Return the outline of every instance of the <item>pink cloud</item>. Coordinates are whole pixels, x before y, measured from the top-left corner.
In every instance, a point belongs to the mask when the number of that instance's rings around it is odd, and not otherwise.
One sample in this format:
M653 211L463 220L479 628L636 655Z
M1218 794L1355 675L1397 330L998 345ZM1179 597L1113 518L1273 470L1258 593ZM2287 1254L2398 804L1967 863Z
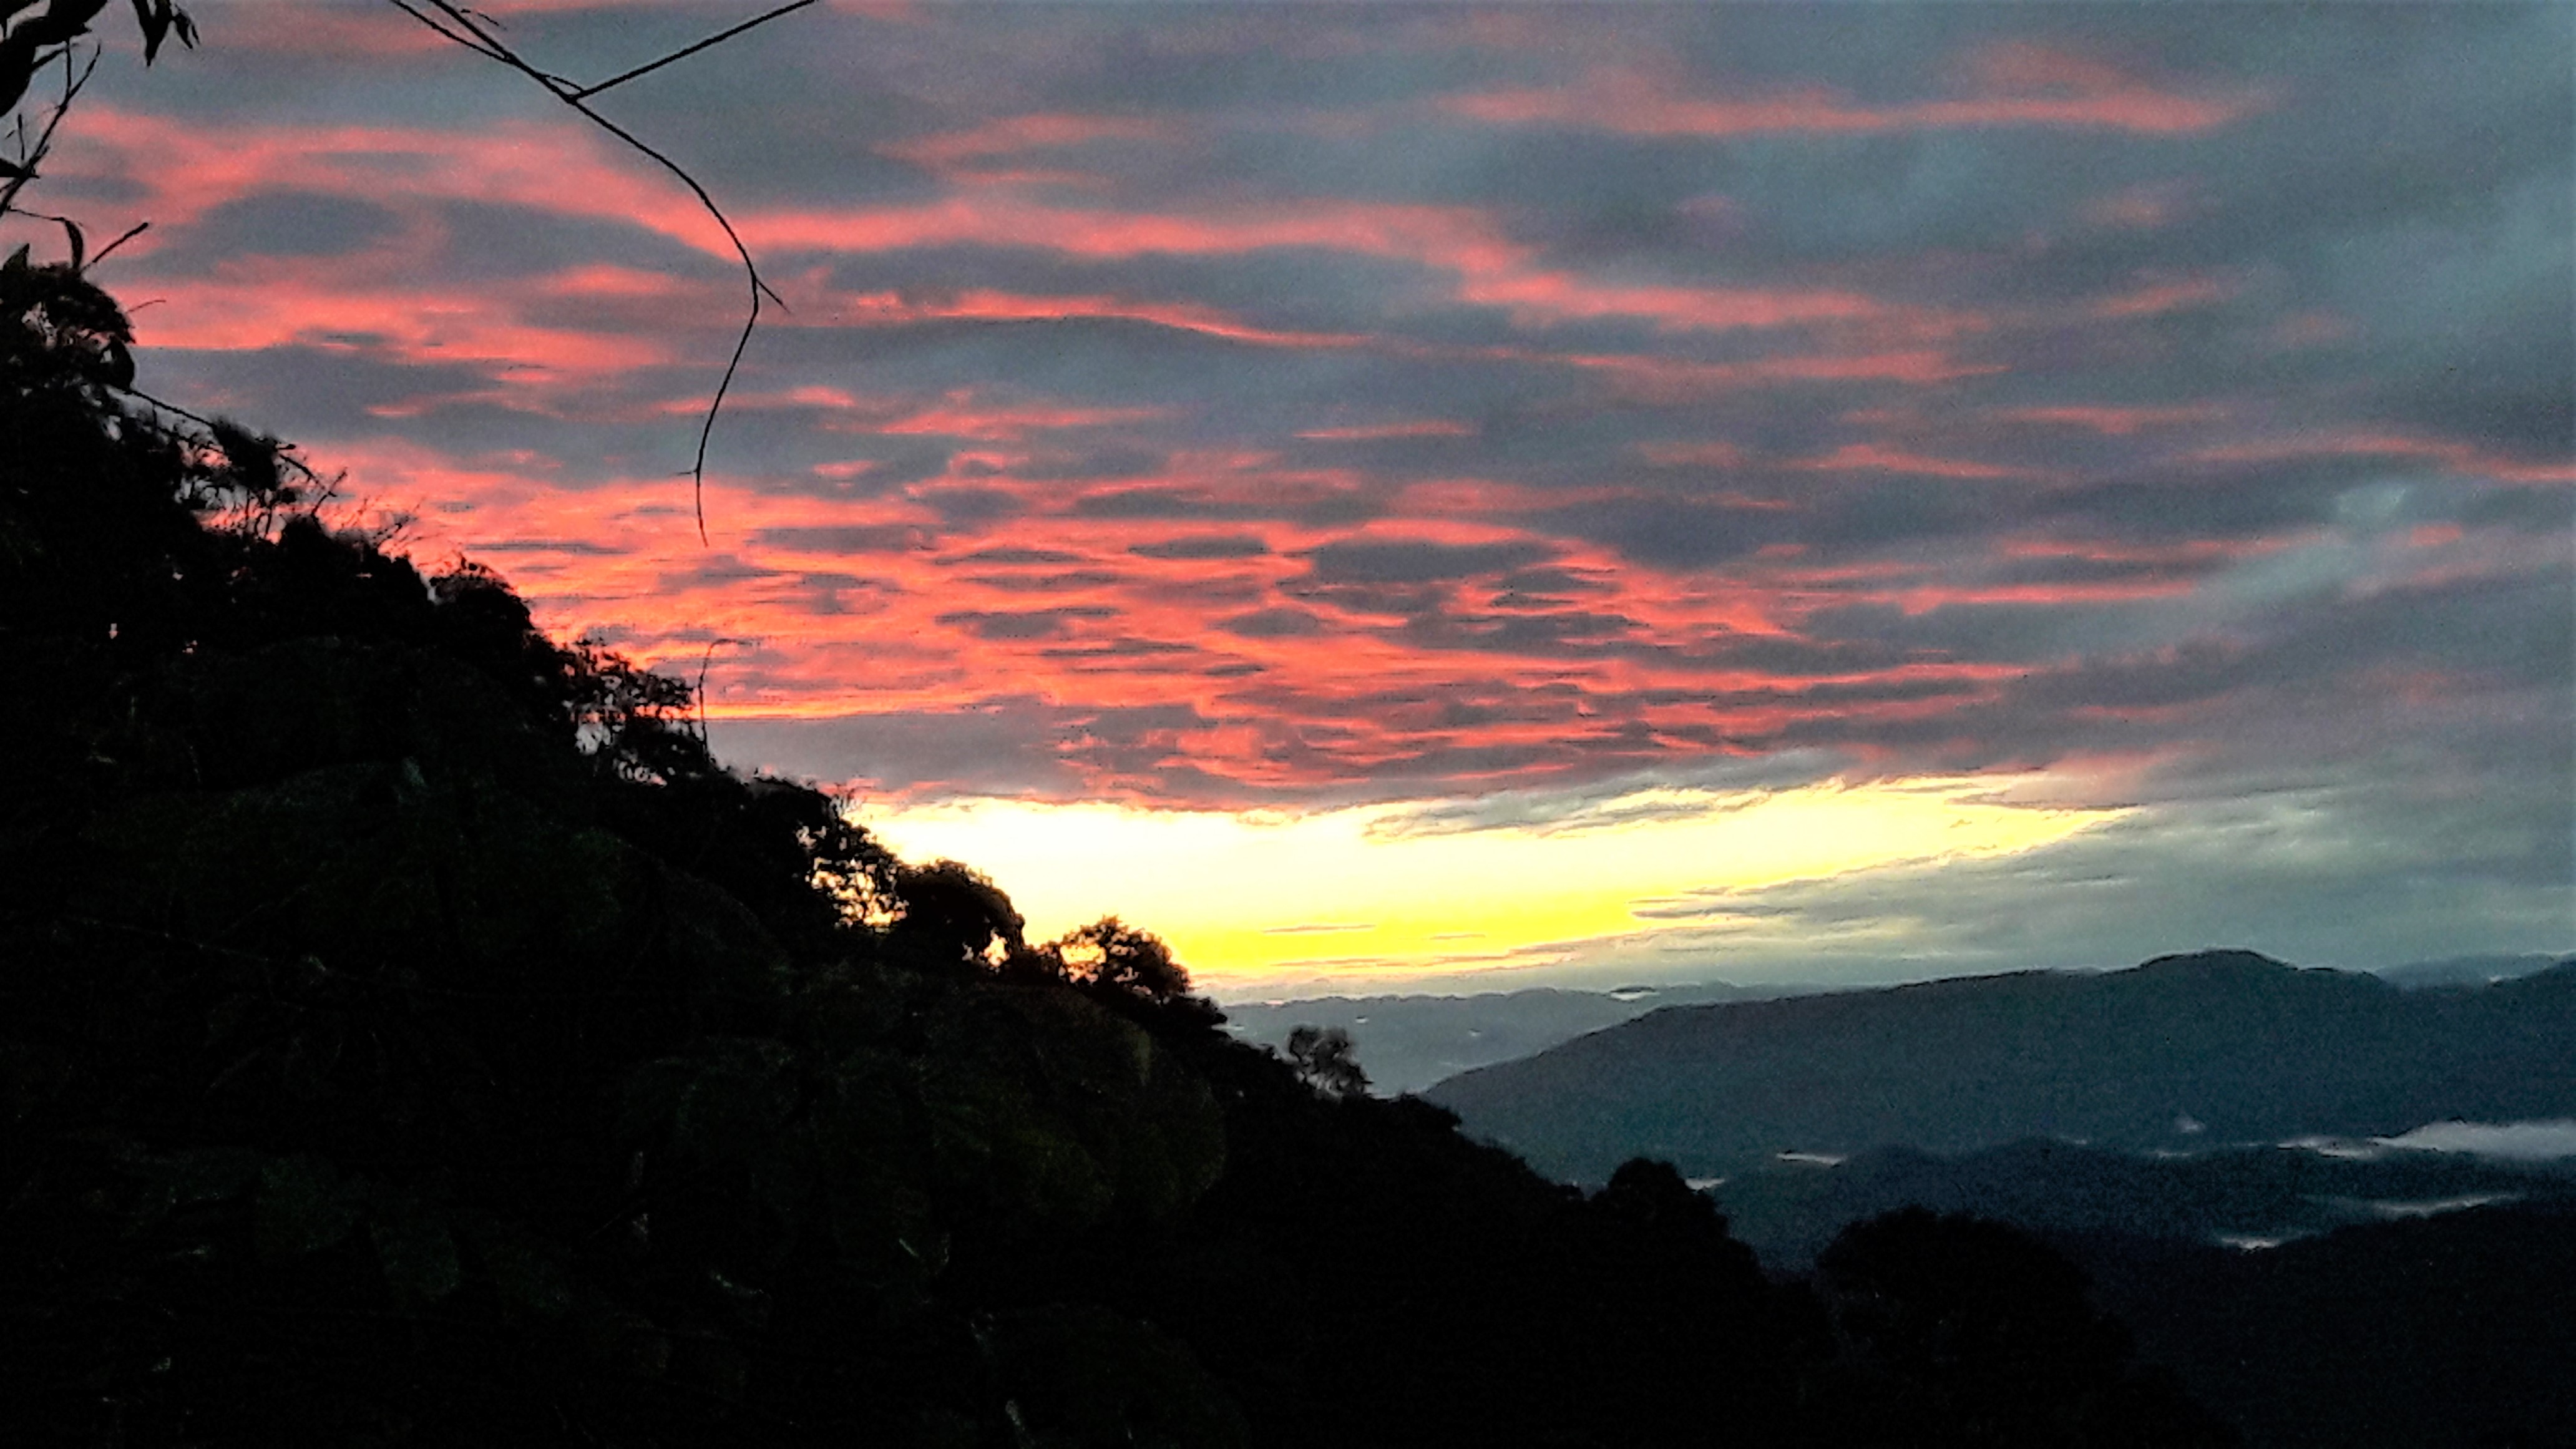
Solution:
M792 313L781 325L896 326L941 320L1008 322L1058 321L1078 318L1131 320L1256 345L1292 347L1347 348L1365 345L1370 339L1358 334L1319 333L1267 328L1251 324L1211 306L1096 295L1050 296L1010 293L992 289L969 289L952 294L915 297L893 292L823 294L803 299L817 306L812 324Z
M668 179L612 151L615 144L578 125L511 120L474 131L392 125L244 125L155 115L103 105L82 110L80 149L66 153L62 174L140 185L145 195L134 205L162 228L193 221L222 203L271 190L297 190L396 202L444 199L515 205L559 215L625 221L719 257L731 258L731 246L704 212L676 202Z
M1007 406L977 405L970 390L956 390L936 405L874 426L869 431L890 435L924 434L993 441L1019 441L1032 432L1105 427L1170 417L1172 409L1161 407L1093 408L1038 405Z
M1916 328L1963 330L1975 325L1970 319L1895 307L1847 290L1715 288L1596 283L1562 272L1520 272L1471 276L1458 292L1463 302L1504 307L1525 323L1542 323L1630 316L1648 321L1659 331L1724 331L1886 320L1902 317Z
M1727 137L1771 133L1857 133L2014 126L2118 130L2159 136L2212 131L2250 114L2261 102L2251 95L2194 94L2165 88L2074 57L2032 46L2005 46L1985 52L1968 68L1976 95L1896 104L1867 104L1830 88L1815 86L1711 97L1680 94L1670 82L1631 70L1598 67L1569 85L1546 89L1495 90L1451 96L1442 104L1453 113L1495 125L1550 124L1651 136Z
M1398 516L1357 528L1313 528L1274 522L1229 523L1227 540L1257 537L1264 552L1219 547L1212 557L1137 557L1132 522L1086 517L1061 484L1025 493L1031 511L939 548L926 490L869 499L793 497L720 476L709 481L713 550L697 546L684 490L656 477L569 491L547 486L546 468L444 456L412 444L385 442L340 449L330 463L351 467L393 498L437 497L421 538L425 552L485 556L527 590L550 628L606 628L636 658L693 669L711 637L754 641L723 653L707 706L714 717L802 718L970 708L1002 679L1030 698L1073 709L1189 705L1206 723L1068 757L1085 789L1116 795L1162 789L1155 772L1181 763L1248 793L1336 785L1432 750L1501 745L1562 752L1570 728L1614 732L1625 720L1675 735L1637 750L1683 748L1688 731L1764 729L1851 705L1798 700L1811 682L1708 667L1690 651L1587 659L1424 647L1389 618L1342 611L1330 597L1302 600L1314 632L1240 635L1210 631L1211 620L1281 606L1316 546L1340 541L1475 546L1524 542L1513 511L1565 502L1555 493L1470 479L1422 485L1401 497ZM1797 597L1797 579L1668 577L1628 567L1606 551L1551 538L1552 569L1582 578L1592 638L1707 639L1777 633ZM1271 474L1254 456L1182 456L1153 476L1085 486L1192 487L1206 497L1268 498L1354 486L1334 473ZM1628 700L1639 692L1704 693L1711 690L1763 692L1776 702L1719 709ZM1459 725L1401 698L1518 702L1490 724ZM1492 579L1438 582L1472 636ZM1924 664L1837 678L1981 680L1978 667Z
M2144 429L2188 426L2224 417L2224 409L2214 404L2162 407L2070 404L1993 410L1984 416L1998 422L2079 428L2108 436L2129 436Z
M372 284L353 278L337 286L308 267L239 268L222 277L197 280L137 319L137 336L150 345L218 351L249 351L300 345L347 351L376 350L422 365L467 362L491 366L522 381L611 374L671 361L675 352L666 340L588 328L541 326L523 319L522 299L503 288L435 288Z

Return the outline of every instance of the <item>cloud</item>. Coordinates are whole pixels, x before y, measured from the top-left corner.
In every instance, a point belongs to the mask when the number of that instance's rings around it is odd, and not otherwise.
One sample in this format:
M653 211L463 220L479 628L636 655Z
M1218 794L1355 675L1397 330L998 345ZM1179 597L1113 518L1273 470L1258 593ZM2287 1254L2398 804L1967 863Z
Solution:
M359 492L417 512L423 549L500 561L553 628L603 630L642 659L695 664L710 637L754 639L710 672L710 718L751 757L912 795L1022 791L1232 808L1413 800L1420 829L1600 821L1621 781L1868 779L2118 758L2161 833L2136 838L2141 900L2198 883L2148 859L2221 841L2220 798L2328 800L2348 836L2438 780L2469 857L2545 874L2540 802L2568 797L2576 460L2576 20L2562 7L2352 7L2303 12L1911 7L1854 26L1798 9L1252 11L922 10L897 18L816 9L618 93L621 123L667 144L740 222L778 292L711 434L702 549L684 471L742 314L730 247L675 182L496 70L426 47L413 24L257 5L181 67L100 76L42 183L96 235L154 221L101 275L132 301L155 395L285 429ZM529 41L568 75L609 75L706 18L685 6L552 8ZM2408 896L2420 860L2347 852L2336 860L2473 937L2470 884ZM2331 944L2327 909L2294 903L2229 921ZM2374 921L2365 892L2284 875L2281 890ZM3 239L58 249L55 230L13 217Z
M1307 554L1313 578L1330 583L1427 583L1503 573L1526 566L1545 556L1540 545L1529 543L1457 544L1410 539L1339 542L1320 546Z
M2099 62L2020 42L1993 46L1974 59L1981 94L1892 104L1867 104L1825 87L1783 87L1752 94L1701 96L1678 94L1652 77L1614 70L1597 70L1568 85L1539 90L1495 90L1453 97L1448 109L1479 122L1510 125L1544 124L1609 129L1635 135L1718 139L1781 133L1850 134L2023 126L2136 132L2152 135L2204 132L2227 126L2260 107L2258 96L2186 95L2129 77Z
M1037 610L980 612L956 611L936 615L936 623L965 630L986 640L1024 640L1064 638L1077 622L1115 617L1117 610L1099 607L1067 606Z
M2484 811L2470 802L2382 801L2363 789L2327 786L2161 805L2141 810L2024 854L1979 861L1898 866L1860 876L1718 892L1664 910L1663 921L1707 923L1660 939L1664 955L1697 955L1708 973L1742 979L1892 980L1972 971L2126 965L2172 949L2239 944L2303 964L2372 969L2438 955L2461 939L2511 941L2535 950L2560 950L2576 898L2563 870L2534 879L2511 846L2499 851ZM1634 946L1590 953L1605 958L1633 954Z
M1131 545L1127 552L1144 557L1167 560L1216 560L1258 557L1271 551L1264 540L1253 535L1232 534L1228 535L1190 535Z

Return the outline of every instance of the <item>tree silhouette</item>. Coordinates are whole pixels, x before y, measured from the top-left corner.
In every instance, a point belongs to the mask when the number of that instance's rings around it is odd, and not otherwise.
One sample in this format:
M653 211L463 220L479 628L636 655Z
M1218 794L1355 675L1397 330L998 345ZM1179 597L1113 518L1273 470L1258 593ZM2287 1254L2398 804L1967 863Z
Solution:
M1166 1001L1188 994L1191 980L1160 938L1110 916L1066 934L1051 946L1070 980L1105 992L1122 993L1153 1001Z
M2127 1331L2089 1304L2082 1271L2047 1245L2005 1224L1913 1207L1851 1225L1818 1258L1818 1275L1842 1354L1824 1374L1847 1434L1864 1441L1908 1435L1916 1443L2008 1449L2103 1443L2154 1449L2198 1449L2235 1443L2235 1435L2189 1402L2169 1377L2132 1367Z
M1025 923L1006 895L983 874L956 861L943 859L921 866L898 866L892 882L901 903L890 937L896 947L943 966L971 965L996 967L1026 954Z
M1301 1024L1290 1031L1285 1050L1299 1080L1330 1100L1345 1100L1364 1096L1370 1086L1347 1030L1339 1027L1321 1028Z

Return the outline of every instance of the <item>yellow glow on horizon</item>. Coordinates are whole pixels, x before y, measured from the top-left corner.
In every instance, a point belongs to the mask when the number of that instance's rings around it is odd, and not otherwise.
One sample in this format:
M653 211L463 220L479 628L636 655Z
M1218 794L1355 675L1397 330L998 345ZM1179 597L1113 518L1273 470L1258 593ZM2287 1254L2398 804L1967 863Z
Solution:
M897 809L861 809L856 817L906 860L957 859L985 872L1011 897L1036 941L1110 914L1163 937L1202 987L1219 988L1294 976L1430 974L1561 942L1635 934L1673 925L1635 912L1696 893L1826 877L1906 862L2020 853L2118 815L2119 811L1997 803L1995 779L1959 777L1733 794L1660 790L1623 797L1618 805L1652 804L1653 817L1580 829L1511 827L1438 834L1390 834L1405 806L1362 806L1289 817L985 799Z

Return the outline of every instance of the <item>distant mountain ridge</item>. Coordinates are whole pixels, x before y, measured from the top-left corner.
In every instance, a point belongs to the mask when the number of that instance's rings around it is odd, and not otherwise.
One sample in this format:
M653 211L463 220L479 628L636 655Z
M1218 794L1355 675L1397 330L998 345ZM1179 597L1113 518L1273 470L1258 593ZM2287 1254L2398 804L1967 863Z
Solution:
M1595 1181L1632 1155L1664 1158L1695 1174L1721 1173L1789 1150L1843 1155L1889 1145L1957 1153L2042 1136L2136 1150L2236 1142L2271 1142L2306 1133L2379 1136L2450 1118L2496 1121L2576 1115L2576 959L2487 987L2403 990L2373 975L2296 967L2248 951L2203 951L2107 973L2035 972L1934 981L1880 990L1664 1008L1520 1060L1461 1073L1425 1094L1461 1116L1468 1131L1518 1152L1546 1174Z
M1712 979L1696 983L1630 986L1608 991L1552 987L1459 994L1421 993L1323 996L1225 1002L1231 1034L1256 1044L1281 1047L1297 1025L1347 1030L1379 1096L1418 1092L1461 1072L1538 1053L1563 1041L1671 1006L1868 990L1813 982L1766 981L1748 984ZM2405 990L2482 986L2546 969L2561 959L2541 954L2490 954L2405 963L2369 973Z
M2514 979L2575 961L2576 957L2553 957L2542 953L2520 954L2483 954L2413 962L2373 972L2382 979L2407 990L2484 986Z
M1717 982L1690 985L1628 988L1606 992L1545 988L1455 996L1421 994L1318 998L1225 1004L1229 1032L1255 1044L1282 1046L1295 1026L1306 1025L1349 1031L1374 1090L1382 1096L1419 1091L1464 1070L1532 1055L1581 1034L1612 1026L1665 1006L1753 998L1777 993Z

